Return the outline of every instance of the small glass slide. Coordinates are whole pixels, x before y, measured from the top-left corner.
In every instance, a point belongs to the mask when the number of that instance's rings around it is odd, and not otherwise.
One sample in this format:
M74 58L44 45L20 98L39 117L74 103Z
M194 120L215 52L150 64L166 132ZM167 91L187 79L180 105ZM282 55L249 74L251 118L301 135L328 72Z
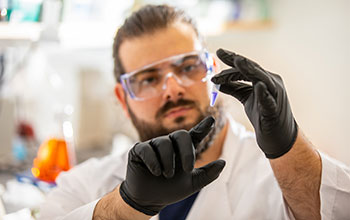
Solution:
M212 107L214 106L216 101L218 97L218 91L220 87L220 85L217 85L211 82L209 83L211 83L210 94L210 106Z

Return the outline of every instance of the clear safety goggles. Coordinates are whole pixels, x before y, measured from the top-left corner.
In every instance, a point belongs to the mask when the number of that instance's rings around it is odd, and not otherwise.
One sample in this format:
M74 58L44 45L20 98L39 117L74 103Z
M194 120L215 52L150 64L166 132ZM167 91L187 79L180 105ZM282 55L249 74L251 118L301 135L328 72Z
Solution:
M167 80L171 77L175 79L180 85L187 87L197 83L207 81L208 77L213 73L214 63L213 59L207 51L202 50L200 51L195 51L166 58L143 67L137 70L121 75L121 82L124 89L130 96L133 100L145 100L156 96L160 96L166 88L167 84Z

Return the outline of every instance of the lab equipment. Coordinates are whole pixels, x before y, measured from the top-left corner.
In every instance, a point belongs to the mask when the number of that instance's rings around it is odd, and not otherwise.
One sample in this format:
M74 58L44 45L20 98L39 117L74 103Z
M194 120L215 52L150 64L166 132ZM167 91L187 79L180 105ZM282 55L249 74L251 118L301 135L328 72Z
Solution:
M218 90L219 92L220 85L217 85L213 83L210 80L211 85L210 98L210 106L212 107L214 106L218 96Z
M54 182L56 178L61 171L68 171L72 166L70 163L68 147L66 141L63 139L55 138L51 138L46 141L41 145L39 149L36 157L33 162L33 166L31 170L33 175L43 181Z

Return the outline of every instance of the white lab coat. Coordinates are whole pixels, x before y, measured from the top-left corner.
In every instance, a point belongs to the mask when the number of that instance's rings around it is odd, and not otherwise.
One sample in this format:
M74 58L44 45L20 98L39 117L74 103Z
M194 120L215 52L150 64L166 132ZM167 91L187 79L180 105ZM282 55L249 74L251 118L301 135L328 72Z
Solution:
M257 219L271 220L295 219L284 200L282 194L269 163L257 145L253 133L245 130L243 126L236 123L229 115L228 117L230 125L226 137L221 158L226 160L226 166L218 179L200 191L186 219L193 220L232 219L238 220ZM111 191L122 182L126 174L127 152L118 156L111 155L99 160L91 159L67 172L60 175L57 180L58 187L49 194L47 200L41 208L41 219L63 219L68 220L91 219L95 205L102 196ZM322 175L320 192L321 198L321 211L322 219L350 219L350 169L337 161L333 160L321 153L322 163ZM151 220L159 218L155 215Z

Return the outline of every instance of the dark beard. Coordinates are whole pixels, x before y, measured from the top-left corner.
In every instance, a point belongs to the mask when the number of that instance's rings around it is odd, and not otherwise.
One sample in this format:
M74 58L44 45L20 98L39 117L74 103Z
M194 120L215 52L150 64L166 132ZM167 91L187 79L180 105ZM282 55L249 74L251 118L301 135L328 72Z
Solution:
M183 124L185 117L180 117L176 118L174 122L178 123L178 128L169 129L165 127L160 124L153 124L143 121L145 120L138 119L131 109L130 109L128 103L127 105L130 116L133 124L138 132L140 140L143 142L160 136L167 135L172 132L176 130L184 129L188 131L202 120L207 116L212 115L215 119L215 125L209 133L196 148L196 158L200 159L202 153L206 151L211 145L217 134L221 131L224 126L225 122L223 114L223 105L220 99L219 99L214 107L207 106L204 112L197 106L199 106L196 102L189 100L181 99L176 103L170 101L168 102L158 110L155 117L157 122L161 119L162 115L170 109L175 107L184 106L190 106L196 109L200 113L199 115L193 124Z

